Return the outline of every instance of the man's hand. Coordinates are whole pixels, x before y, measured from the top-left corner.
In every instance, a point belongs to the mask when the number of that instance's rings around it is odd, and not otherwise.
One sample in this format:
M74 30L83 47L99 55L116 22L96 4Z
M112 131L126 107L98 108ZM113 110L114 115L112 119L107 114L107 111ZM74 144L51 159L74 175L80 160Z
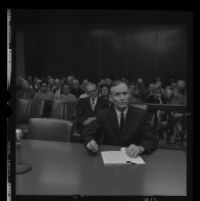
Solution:
M86 146L89 150L95 153L96 152L100 149L99 148L95 140L91 140Z
M126 147L126 152L129 157L135 157L142 153L144 150L144 148L140 146L137 146L133 144L131 144L127 149Z
M96 120L96 117L91 117L87 118L84 122L83 120L83 125L85 126L90 124L91 122Z

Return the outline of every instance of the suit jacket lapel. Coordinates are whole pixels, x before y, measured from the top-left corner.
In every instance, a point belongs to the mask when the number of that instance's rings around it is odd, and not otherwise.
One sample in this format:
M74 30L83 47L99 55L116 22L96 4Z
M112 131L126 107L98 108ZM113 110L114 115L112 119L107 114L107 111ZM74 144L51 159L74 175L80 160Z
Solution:
M132 124L133 121L132 112L131 110L133 109L129 106L125 120L123 129L121 135L122 137L124 133L129 125Z
M117 118L117 116L116 112L113 105L111 108L111 116L113 124L112 123L113 127L113 128L117 135L120 136L120 130Z
M88 110L89 108L92 112L93 111L92 108L90 101L90 98L88 96L87 100L87 104Z
M100 107L101 103L101 100L98 96L97 100L94 111Z

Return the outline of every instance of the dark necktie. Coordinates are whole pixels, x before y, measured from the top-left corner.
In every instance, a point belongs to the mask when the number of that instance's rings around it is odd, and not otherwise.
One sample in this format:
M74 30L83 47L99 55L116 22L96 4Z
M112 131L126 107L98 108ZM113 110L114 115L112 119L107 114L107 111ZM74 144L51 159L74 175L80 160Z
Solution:
M124 125L124 115L123 111L121 111L120 120L120 132L122 132Z
M94 112L95 107L94 104L95 99L93 97L91 101L92 103L92 109Z
M94 104L95 99L93 97L92 100L92 104Z

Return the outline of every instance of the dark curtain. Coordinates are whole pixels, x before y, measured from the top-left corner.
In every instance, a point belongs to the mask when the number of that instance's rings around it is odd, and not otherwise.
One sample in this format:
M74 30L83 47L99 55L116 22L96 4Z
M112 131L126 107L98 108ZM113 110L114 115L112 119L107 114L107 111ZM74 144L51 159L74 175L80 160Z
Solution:
M109 24L105 25L101 24L96 25L88 24L28 24L23 27L24 41L24 52L26 75L42 76L51 75L54 77L59 77L66 76L70 74L75 74L79 79L88 78L92 78L98 80L105 77L109 77L113 79L126 78L130 80L135 80L141 76L146 83L153 82L158 75L163 81L171 77L177 77L182 79L186 79L187 60L187 32L186 27L178 25L131 25Z

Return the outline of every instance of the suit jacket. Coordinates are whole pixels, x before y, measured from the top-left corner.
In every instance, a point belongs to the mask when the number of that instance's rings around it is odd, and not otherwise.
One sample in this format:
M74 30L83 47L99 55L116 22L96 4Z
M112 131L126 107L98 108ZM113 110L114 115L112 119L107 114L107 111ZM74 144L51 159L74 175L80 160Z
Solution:
M101 139L103 144L115 145L124 146L128 146L131 144L141 145L145 148L145 152L148 153L152 151L156 148L158 144L158 140L153 136L153 131L150 125L146 120L147 116L147 110L131 106L129 107L122 132L120 133L119 125L118 124L116 112L113 106L102 111L101 111L96 121L90 124L83 132L84 140L86 144L92 139L97 140L98 144Z
M87 119L89 117L97 117L98 114L100 110L105 108L108 107L108 101L107 101L103 98L102 97L98 97L98 98L94 111L93 111L91 107L90 98L88 97L84 98L82 98L78 100L77 105L76 122L76 130L81 133L85 127L84 125L83 127L83 121Z

